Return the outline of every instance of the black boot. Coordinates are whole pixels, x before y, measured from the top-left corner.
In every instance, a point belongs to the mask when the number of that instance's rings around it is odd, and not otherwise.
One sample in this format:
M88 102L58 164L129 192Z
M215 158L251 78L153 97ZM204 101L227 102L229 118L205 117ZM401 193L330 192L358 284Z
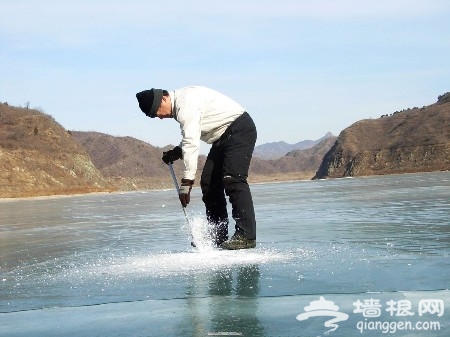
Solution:
M241 233L238 231L236 231L232 238L222 243L219 247L224 249L231 250L245 249L254 248L256 247L256 240L252 240L247 238Z

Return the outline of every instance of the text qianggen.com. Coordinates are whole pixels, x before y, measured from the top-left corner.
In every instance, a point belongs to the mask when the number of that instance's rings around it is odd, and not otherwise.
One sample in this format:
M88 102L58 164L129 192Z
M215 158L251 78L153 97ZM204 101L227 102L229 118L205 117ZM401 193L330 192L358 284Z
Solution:
M395 333L398 331L408 330L412 331L416 330L421 331L439 331L441 327L440 326L440 322L436 321L420 321L416 322L406 321L374 321L365 319L364 321L359 321L356 325L357 329L362 333L366 331L380 331L385 334L388 333Z

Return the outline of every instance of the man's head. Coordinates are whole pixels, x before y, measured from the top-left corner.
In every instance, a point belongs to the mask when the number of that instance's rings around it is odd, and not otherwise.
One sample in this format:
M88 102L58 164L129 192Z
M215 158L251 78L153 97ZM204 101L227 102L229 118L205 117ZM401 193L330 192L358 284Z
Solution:
M161 104L162 99L163 95L163 89L156 89L152 88L151 90L145 90L136 94L137 101L138 99L140 109L150 118L154 118L157 116L157 112Z

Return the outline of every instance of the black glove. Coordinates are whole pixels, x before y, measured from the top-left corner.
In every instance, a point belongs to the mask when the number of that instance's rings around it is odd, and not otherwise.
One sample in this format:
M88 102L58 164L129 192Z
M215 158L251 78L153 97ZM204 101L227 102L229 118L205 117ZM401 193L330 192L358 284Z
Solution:
M183 207L186 207L190 202L190 194L192 187L194 183L194 180L184 179L181 180L181 185L179 189L179 198L181 203Z
M162 160L167 164L172 163L177 160L182 158L182 150L178 145L171 150L164 152L163 151L163 155Z

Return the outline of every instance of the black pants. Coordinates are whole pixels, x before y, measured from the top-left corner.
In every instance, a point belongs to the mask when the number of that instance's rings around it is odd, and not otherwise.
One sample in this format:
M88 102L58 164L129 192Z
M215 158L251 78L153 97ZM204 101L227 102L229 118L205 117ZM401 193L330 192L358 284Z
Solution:
M232 206L232 216L236 223L235 228L249 239L256 239L256 221L251 193L247 180L250 163L257 136L255 124L249 114L245 112L237 118L217 141L213 143L207 158L201 177L202 199L205 204L207 219L213 229L212 236L218 244L228 237L228 226L229 222L225 194L227 195Z

